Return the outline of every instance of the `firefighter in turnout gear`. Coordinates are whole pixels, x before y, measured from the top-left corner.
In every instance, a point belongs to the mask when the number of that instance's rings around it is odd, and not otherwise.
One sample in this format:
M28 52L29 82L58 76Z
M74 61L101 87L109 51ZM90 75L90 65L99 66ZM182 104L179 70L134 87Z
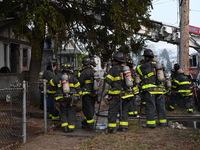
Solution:
M138 107L136 101L136 95L139 94L139 89L137 85L136 86L134 79L135 81L135 76L134 63L132 59L128 59L126 62L126 65L129 66L129 67L131 71L133 81L134 85L133 89L134 95L134 96L131 101L129 106L129 110L128 112L129 116L137 117L138 115Z
M55 103L55 98L56 90L50 86L49 85L50 80L54 77L55 77L56 72L55 72L57 67L56 64L57 63L49 63L47 66L46 70L43 75L45 80L46 80L47 86L47 107L49 107L49 118L51 118L53 120L58 120L59 118L59 113L55 107L54 105Z
M62 72L57 75L51 80L50 81L50 85L54 88L55 88L57 92L55 97L56 101L61 113L61 126L64 132L73 132L75 128L76 116L76 106L79 101L80 101L80 97L81 93L80 84L78 80L72 72L72 65L68 62L64 62L62 65Z
M82 122L82 128L88 128L92 129L94 125L94 114L95 110L94 109L96 98L96 92L94 89L94 73L93 69L91 65L91 61L90 57L86 56L85 56L82 61L83 68L79 75L79 78L78 78L81 85L82 95L82 108L84 115L84 119Z
M188 113L193 113L193 107L192 103L190 99L191 99L192 95L191 89L190 89L192 85L191 80L188 76L184 74L183 70L181 69L180 68L179 64L174 64L174 72L172 80L172 90L173 96L171 100L169 108L170 110L174 110L180 101L182 99L184 103Z
M165 103L164 95L166 92L166 91L162 82L164 82L164 78L160 76L159 78L158 75L164 75L162 74L161 74L162 68L158 68L158 62L155 61L153 51L149 49L146 49L144 52L144 58L145 62L143 64L139 65L138 65L136 70L138 74L139 74L141 78L141 82L142 88L146 103L146 107L145 109L146 113L147 121L145 125L142 126L145 128L154 128L156 127L155 112L156 110L158 114L159 124L161 126L166 126L167 124L166 114ZM160 71L158 74L158 70Z
M110 69L105 77L105 81L111 86L108 92L109 98L108 120L107 128L107 132L110 133L116 133L117 129L117 119L118 113L120 117L119 120L119 126L118 131L123 131L123 132L127 131L128 127L128 108L130 103L130 99L134 96L131 90L130 92L129 89L132 89L131 84L133 83L132 81L132 77L129 79L130 83L130 87L126 86L125 81L125 75L123 71L125 61L124 56L122 53L118 52L119 53L115 53L112 59L112 68ZM127 67L126 65L127 69L129 69L128 65ZM129 71L128 73L130 75L131 75ZM129 77L131 76L126 76Z

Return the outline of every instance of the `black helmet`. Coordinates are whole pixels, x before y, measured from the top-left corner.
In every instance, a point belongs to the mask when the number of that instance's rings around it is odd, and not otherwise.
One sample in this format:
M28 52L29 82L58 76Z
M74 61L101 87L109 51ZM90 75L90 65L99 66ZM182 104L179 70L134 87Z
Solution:
M93 67L96 67L97 64L96 63L94 57L92 57L90 58L91 64Z
M119 52L117 53L115 53L113 57L113 61L114 60L121 63L125 63L125 61L123 53Z
M132 67L133 67L134 63L134 62L131 58L126 61L127 66Z
M85 65L90 65L91 63L91 61L89 57L87 56L85 56L82 60L82 64Z
M174 65L174 71L176 71L180 69L180 65L177 63L175 64Z
M146 49L144 52L143 56L148 56L154 58L154 54L152 50L150 49Z
M65 63L62 63L62 68L63 70L68 71L72 69L72 67L71 63L67 62L63 62Z

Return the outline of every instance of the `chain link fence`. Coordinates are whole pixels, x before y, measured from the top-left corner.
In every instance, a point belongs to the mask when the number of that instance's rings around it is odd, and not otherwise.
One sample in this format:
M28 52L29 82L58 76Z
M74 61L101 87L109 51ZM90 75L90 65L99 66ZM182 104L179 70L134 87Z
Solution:
M26 91L24 86L23 84L23 88L14 87L10 88L0 89L0 150L7 149L5 148L10 149L7 147L13 147L18 145L19 143L26 142L26 130L25 132L26 126L25 127L26 117L26 97L25 95Z

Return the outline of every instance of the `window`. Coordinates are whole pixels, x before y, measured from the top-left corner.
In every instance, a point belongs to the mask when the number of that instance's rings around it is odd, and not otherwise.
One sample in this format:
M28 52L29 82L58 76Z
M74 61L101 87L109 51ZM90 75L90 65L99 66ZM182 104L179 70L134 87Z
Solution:
M8 56L7 53L8 55L7 49L8 45L6 44L4 44L4 66L8 66L7 62L8 62L7 58L8 60Z
M28 49L25 49L24 47L23 52L23 64L22 64L24 69L28 69Z

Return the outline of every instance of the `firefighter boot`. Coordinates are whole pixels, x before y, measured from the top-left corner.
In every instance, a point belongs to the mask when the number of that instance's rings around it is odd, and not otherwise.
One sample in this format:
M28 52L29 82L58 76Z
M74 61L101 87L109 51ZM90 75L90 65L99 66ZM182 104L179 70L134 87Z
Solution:
M86 120L84 120L81 122L82 126L83 129L88 128L89 128L88 124L87 124Z
M127 128L124 128L120 127L116 130L119 131L126 132L127 130Z
M64 132L67 133L68 132L68 128L69 127L65 126L63 127L62 127Z
M141 126L144 128L149 128L153 129L157 126L154 124L150 125L152 124L146 124Z
M115 134L116 133L116 129L114 128L108 128L106 132L107 133L111 134Z

